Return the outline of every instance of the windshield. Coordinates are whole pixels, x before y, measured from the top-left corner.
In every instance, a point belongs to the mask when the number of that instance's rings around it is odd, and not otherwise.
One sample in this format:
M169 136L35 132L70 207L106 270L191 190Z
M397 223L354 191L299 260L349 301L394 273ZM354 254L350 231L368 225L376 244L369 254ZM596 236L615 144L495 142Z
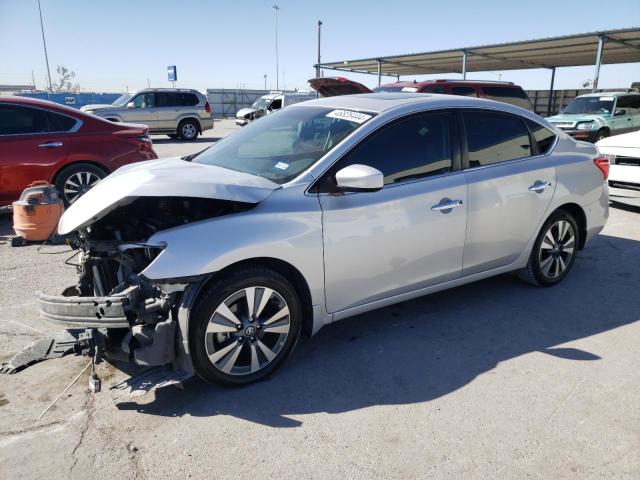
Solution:
M258 109L264 109L268 107L271 101L270 99L260 98L259 97L251 106L251 108Z
M350 134L371 118L374 114L332 108L293 106L264 117L250 124L234 134L218 142L193 158L192 162L221 167L262 177L280 184L288 182L307 169Z
M590 114L588 113L597 114L608 114L612 112L615 98L610 96L606 97L597 97L578 97L573 99L563 111L564 114Z
M123 94L123 95L116 99L112 104L115 106L122 106L126 105L133 96L133 94Z

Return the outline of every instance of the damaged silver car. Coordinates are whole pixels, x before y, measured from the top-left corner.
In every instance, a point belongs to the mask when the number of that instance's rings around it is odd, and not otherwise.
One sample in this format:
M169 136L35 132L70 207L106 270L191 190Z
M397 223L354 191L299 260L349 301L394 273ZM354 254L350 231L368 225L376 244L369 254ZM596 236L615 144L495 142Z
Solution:
M565 277L585 243L603 228L607 215L606 167L593 145L580 144L530 112L505 104L478 99L422 94L371 94L328 98L302 103L265 117L193 156L134 164L117 170L71 206L61 219L59 230L79 252L79 281L56 296L41 294L38 301L44 317L74 332L76 352L149 366L169 366L183 378L196 374L208 381L229 384L245 384L262 378L280 366L293 349L301 333L314 334L325 324L390 304L516 269L530 284L554 285Z

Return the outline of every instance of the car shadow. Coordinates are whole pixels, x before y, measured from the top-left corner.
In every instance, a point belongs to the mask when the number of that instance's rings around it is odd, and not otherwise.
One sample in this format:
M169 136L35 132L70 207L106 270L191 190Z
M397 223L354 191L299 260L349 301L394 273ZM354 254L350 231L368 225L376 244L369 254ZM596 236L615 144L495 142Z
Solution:
M11 213L0 213L0 244L7 243L10 239L15 233L13 229L13 219Z
M595 238L586 250L580 253L572 272L562 283L552 288L537 288L522 283L513 275L503 275L399 304L326 326L316 337L303 340L285 366L267 380L240 388L225 388L209 385L199 380L190 381L185 390L167 388L156 391L152 402L123 401L116 404L120 410L133 410L143 414L172 417L229 415L272 427L297 427L303 421L290 417L321 412L338 413L379 405L396 405L430 401L455 391L509 359L534 352L553 356L555 361L597 362L602 360L597 353L560 345L636 322L640 317L640 298L637 294L637 273L640 269L640 242L602 235Z

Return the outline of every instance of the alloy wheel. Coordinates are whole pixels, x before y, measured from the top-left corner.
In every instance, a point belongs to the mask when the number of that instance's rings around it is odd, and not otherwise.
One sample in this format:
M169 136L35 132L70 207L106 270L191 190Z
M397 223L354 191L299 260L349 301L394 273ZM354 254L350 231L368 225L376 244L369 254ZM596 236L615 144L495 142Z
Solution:
M182 130L182 134L185 138L189 139L194 138L197 133L196 127L192 124L191 123L187 123L183 125Z
M252 286L238 291L228 297L219 305L211 316L207 325L205 337L205 349L211 363L221 372L231 375L243 375L252 374L266 367L276 358L284 346L291 328L289 307L283 297L276 291L266 287Z
M575 251L576 243L575 244L576 236L572 225L567 220L558 220L549 227L542 240L538 256L540 269L543 275L550 279L554 280L562 276L569 266Z
M75 173L72 175L65 181L63 194L68 204L72 204L81 196L102 179L95 173L85 171Z

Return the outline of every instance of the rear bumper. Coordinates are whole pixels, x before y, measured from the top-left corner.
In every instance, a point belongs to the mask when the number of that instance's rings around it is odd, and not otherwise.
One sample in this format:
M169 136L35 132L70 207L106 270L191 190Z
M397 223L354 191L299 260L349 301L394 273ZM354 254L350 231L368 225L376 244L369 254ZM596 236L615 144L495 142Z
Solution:
M41 314L50 321L66 328L129 328L130 325L125 311L130 304L129 297L100 297L58 296L47 295L40 291L37 300Z
M214 122L213 118L208 118L204 119L200 118L200 123L202 131L209 130L214 128Z

